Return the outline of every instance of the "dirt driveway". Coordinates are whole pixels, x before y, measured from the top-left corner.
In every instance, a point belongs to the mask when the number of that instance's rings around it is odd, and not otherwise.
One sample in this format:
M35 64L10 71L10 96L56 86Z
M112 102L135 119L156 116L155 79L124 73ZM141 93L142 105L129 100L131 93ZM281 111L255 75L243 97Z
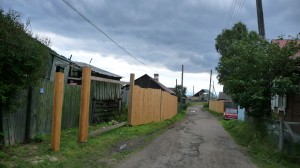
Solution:
M211 114L203 110L199 107L190 107L188 110L188 116L184 121L177 124L162 134L142 150L131 155L120 163L117 167L120 168L203 168L252 168L256 167L242 151L218 122Z

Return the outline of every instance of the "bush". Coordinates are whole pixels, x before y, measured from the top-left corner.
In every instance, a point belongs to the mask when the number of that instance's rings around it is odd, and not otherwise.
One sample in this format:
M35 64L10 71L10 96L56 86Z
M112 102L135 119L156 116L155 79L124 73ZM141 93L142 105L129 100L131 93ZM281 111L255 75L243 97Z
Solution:
M10 10L7 14L1 9L0 9L0 24L1 22L0 31L0 79L0 103L6 105L11 102L10 98L16 91L27 87L37 82L41 77L45 77L45 75L50 56L49 52L49 48L43 44L37 39L32 37L32 32L28 29L29 25L29 21L25 26L20 20L20 15L18 12Z

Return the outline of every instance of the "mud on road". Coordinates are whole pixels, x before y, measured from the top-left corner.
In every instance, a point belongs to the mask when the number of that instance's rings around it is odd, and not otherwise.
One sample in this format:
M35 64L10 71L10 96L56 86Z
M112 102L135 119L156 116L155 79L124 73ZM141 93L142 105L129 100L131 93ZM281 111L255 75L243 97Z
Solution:
M153 141L142 150L131 155L116 166L118 168L196 168L252 168L256 167L242 151L240 147L236 144L215 118L209 113L201 109L201 107L191 107L187 109L188 114L186 119L170 128Z

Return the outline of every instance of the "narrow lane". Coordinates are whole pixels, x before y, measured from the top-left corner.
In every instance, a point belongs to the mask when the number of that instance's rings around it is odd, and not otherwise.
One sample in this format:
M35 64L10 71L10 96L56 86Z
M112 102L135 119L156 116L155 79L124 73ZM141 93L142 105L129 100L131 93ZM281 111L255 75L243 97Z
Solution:
M167 130L142 150L131 155L120 163L117 167L120 168L200 168L252 168L256 167L242 151L238 145L237 145L214 117L209 113L203 110L199 107L190 107L188 110L188 116L184 121Z

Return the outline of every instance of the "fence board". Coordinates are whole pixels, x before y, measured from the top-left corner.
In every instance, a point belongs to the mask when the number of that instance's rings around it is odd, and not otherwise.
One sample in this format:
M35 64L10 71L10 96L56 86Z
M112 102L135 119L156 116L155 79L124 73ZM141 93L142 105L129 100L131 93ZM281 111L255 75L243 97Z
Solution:
M81 86L75 85L77 86L67 85L65 87L64 100L62 118L62 127L63 129L68 128L76 127L78 126L80 109L80 102Z
M1 129L4 135L3 140L4 144L9 145L17 143L21 143L25 142L26 137L33 139L37 135L43 135L51 133L52 113L53 89L53 81L42 80L31 89L32 96L30 101L28 99L28 90L24 90L16 95L16 99L19 103L19 107L13 113L1 106L1 112L0 119ZM81 86L65 85L64 92L65 92L64 97L62 117L62 128L78 127L78 123L80 106ZM121 85L113 83L113 84L105 82L92 81L91 86L91 99L106 100L119 99L121 95L120 93ZM30 102L30 108L31 109L27 110L28 102ZM39 92L42 87L43 92Z
M220 113L224 113L225 107L224 105L224 101L222 100L214 101L216 100L210 100L209 103L209 109L216 112Z
M138 86L133 86L134 91L132 96L133 108L132 106L131 117L131 122L130 124L134 126L153 122L157 122L172 118L173 116L177 114L177 97L169 94L169 93L161 91L160 89L149 89L141 88Z
M162 91L157 89L152 89L153 91L153 98L154 96L153 105L153 121L156 122L160 122L161 120L161 97Z

